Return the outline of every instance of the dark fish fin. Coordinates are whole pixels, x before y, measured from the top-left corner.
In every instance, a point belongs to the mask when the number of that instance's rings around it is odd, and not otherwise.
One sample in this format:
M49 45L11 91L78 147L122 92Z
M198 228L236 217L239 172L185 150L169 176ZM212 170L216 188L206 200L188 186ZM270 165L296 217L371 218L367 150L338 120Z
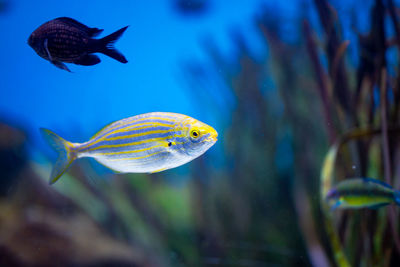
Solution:
M91 28L81 23L74 19L67 17L60 17L56 19L58 21L67 24L69 26L77 27L78 28L86 32L88 32Z
M48 58L50 61L53 61L53 59L48 48L48 39L45 39L44 42L44 47L46 51Z
M95 65L101 62L100 58L98 56L94 55L85 55L78 60L74 62L74 63L78 65L89 66Z
M392 189L394 188L390 185L380 180L372 178L361 178L364 182L368 183L369 182L373 183L378 184L387 188Z
M90 37L94 37L100 34L103 30L104 29L92 28L91 28L81 23L74 19L67 17L61 17L56 19L57 20L71 26L78 28L83 31L85 31L88 35Z
M44 42L44 47L45 49L50 62L57 67L61 69L65 70L69 72L71 72L67 66L63 63L59 61L53 60L53 59L48 48L48 39L45 39Z
M67 66L63 63L59 61L50 61L52 64L61 69L65 70L69 72L71 72Z
M98 46L96 50L122 63L126 63L128 62L124 56L118 51L114 48L113 44L117 41L128 27L127 25L126 27L122 28L119 30L103 38L98 40Z
M103 29L95 28L90 28L88 32L89 37L95 37L97 36L104 31Z
M81 23L74 19L67 17L60 17L56 19L54 20L56 20L67 24L76 26L89 29L89 27Z

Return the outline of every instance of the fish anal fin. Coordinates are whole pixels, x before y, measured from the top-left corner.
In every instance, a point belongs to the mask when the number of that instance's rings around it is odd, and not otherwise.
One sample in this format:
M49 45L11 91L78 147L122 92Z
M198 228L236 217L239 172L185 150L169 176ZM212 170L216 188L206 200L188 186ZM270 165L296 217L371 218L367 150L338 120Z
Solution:
M380 208L388 205L390 203L379 203L381 204L377 204L369 207L371 209L376 210Z
M156 170L149 173L157 173L165 170L168 168L163 168Z
M85 55L78 60L74 62L74 63L78 65L89 66L95 65L101 62L100 58L98 56L94 55Z

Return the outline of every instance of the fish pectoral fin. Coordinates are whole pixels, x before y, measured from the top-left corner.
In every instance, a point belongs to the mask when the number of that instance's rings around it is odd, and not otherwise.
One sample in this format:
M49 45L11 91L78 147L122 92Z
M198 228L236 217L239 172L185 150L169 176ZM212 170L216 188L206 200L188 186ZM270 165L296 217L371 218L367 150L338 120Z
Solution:
M157 173L165 170L168 168L163 168L156 170L149 173Z
M67 66L61 62L53 59L48 48L48 39L45 39L44 42L44 47L46 51L48 57L51 63L57 67L61 69L65 70L69 72L71 72Z
M94 55L87 55L83 56L78 60L74 62L74 63L78 65L89 66L95 65L101 62L100 58L98 56Z
M330 210L333 211L337 210L336 209L340 207L343 202L342 200L338 200L331 206Z
M63 63L59 61L51 61L52 64L61 69L65 70L69 72L71 72L67 66Z
M50 61L53 61L53 59L48 48L48 39L45 39L44 42L44 47L46 51L48 57Z

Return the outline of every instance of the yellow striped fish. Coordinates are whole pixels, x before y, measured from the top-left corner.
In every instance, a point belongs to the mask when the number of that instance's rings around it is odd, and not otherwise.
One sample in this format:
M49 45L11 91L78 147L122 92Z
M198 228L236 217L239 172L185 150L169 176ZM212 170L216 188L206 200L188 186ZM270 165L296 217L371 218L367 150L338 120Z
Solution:
M332 210L339 208L378 208L393 203L400 205L400 192L388 184L376 179L370 178L351 178L340 182L332 189L327 193L326 199L331 206Z
M50 176L50 184L55 183L68 168L75 159L83 157L91 157L112 170L123 173L153 173L180 166L198 157L216 143L218 134L215 129L193 118L182 114L163 112L152 112L116 121L106 126L85 143L70 143L48 129L40 128L44 137L59 154Z

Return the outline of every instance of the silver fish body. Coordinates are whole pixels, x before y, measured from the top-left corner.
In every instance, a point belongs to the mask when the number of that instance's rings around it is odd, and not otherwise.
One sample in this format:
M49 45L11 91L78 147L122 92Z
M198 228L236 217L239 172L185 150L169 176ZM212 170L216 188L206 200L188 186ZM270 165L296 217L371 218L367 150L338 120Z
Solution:
M86 143L71 143L62 139L47 129L42 130L43 134L56 149L65 147L64 152L56 163L50 178L51 183L55 182L63 173L74 159L85 157L91 157L111 169L123 173L147 173L156 172L180 166L198 157L216 143L218 134L212 127L188 116L176 113L160 112L154 112L135 116L117 121L108 125L101 130Z

